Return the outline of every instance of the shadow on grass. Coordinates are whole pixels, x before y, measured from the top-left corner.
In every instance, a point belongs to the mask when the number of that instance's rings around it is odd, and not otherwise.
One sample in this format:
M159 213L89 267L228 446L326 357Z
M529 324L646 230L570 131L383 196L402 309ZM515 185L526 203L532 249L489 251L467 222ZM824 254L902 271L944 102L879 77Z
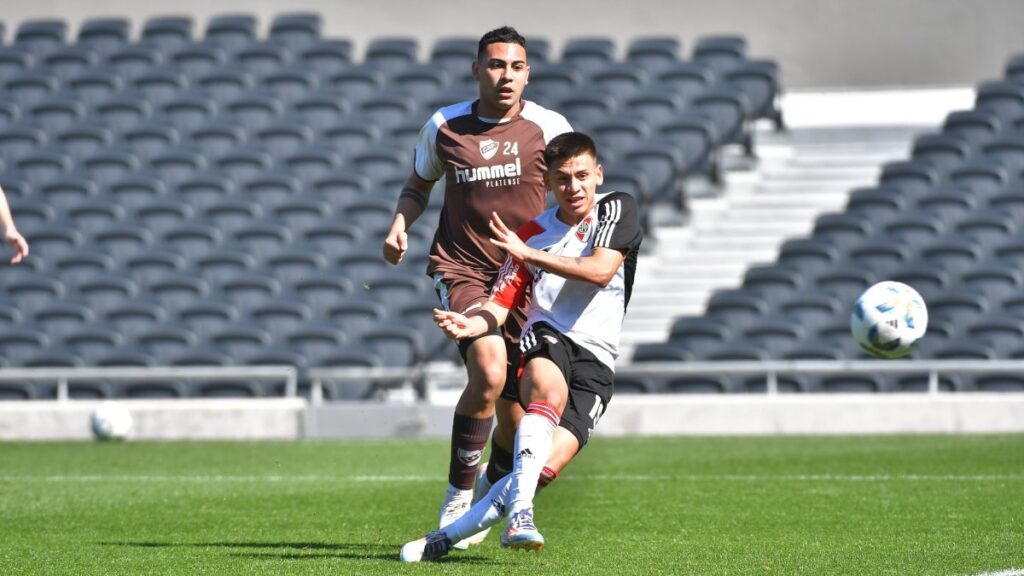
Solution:
M371 560L398 560L398 554L401 544L339 543L309 542L100 542L101 545L143 548L173 548L178 547L201 548L256 549L273 549L278 551L252 552L235 552L232 556L268 560L356 559ZM440 560L444 562L476 564L495 564L491 559L470 556L452 555Z

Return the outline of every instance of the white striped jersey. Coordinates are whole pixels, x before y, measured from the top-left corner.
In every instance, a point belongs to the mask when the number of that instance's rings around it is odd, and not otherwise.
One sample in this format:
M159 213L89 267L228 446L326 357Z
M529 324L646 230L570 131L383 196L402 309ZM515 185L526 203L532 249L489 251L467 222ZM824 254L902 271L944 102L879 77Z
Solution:
M526 298L527 288L532 287L532 298L524 331L534 323L543 321L591 352L614 371L614 362L618 355L621 326L631 293L637 257L642 238L638 207L633 197L620 191L596 195L594 209L576 225L572 227L557 218L558 206L550 208L519 229L517 233L528 246L570 258L592 255L595 247L619 250L626 256L612 280L604 288L584 281L566 279L517 260L509 256L500 270L490 297L495 303L510 309L520 304Z

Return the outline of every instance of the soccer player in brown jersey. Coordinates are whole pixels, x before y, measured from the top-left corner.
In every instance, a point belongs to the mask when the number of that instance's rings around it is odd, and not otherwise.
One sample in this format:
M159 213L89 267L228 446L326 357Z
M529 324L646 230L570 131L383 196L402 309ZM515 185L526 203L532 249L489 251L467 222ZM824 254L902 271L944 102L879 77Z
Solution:
M29 253L29 247L26 240L17 229L4 191L0 187L0 232L2 232L4 241L10 246L14 253L10 263L16 264L22 261Z
M529 76L525 39L510 26L489 31L480 39L477 59L472 65L472 73L479 83L479 98L436 110L421 131L415 151L414 168L399 198L393 223L384 241L383 256L392 265L401 262L408 248L407 230L424 211L435 181L445 177L444 204L431 248L427 273L432 276L443 308L470 316L487 301L491 284L504 259L504 252L489 241L488 221L494 211L513 229L527 222L545 209L543 148L554 136L572 130L565 118L521 97ZM441 505L439 525L443 527L463 514L471 505L475 481L497 407L498 426L493 435L491 458L486 474L493 482L511 470L516 425L523 412L514 401L502 397L506 379L508 347L516 338L525 313L520 309L503 329L458 342L466 365L468 382L456 406L453 421L449 469L449 485ZM470 542L455 543L458 548L469 546ZM487 533L481 533L472 543L479 542Z

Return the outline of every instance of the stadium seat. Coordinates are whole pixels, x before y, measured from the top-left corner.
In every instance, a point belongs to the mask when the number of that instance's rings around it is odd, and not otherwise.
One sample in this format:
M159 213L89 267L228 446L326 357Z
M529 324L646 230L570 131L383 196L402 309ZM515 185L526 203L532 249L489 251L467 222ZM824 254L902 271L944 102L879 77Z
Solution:
M238 322L214 332L208 336L208 341L215 349L228 354L237 362L244 358L250 358L268 346L272 340L269 332L257 325L244 322Z
M33 198L18 198L10 207L13 217L19 228L27 230L32 229L34 226L54 222L57 217L57 210L49 203L41 199L35 197ZM4 189L6 194L9 198L13 196L7 188L6 183L0 181L0 188Z
M57 48L38 58L40 62L40 69L54 75L63 82L71 77L95 67L100 60L95 52L76 46L65 46Z
M194 85L205 90L218 100L227 102L247 96L255 87L255 81L251 74L228 64L221 68L215 69L201 75L195 79Z
M321 139L335 148L343 156L350 157L363 150L378 143L381 139L381 128L373 124L369 118L361 115L355 115L324 126L320 131Z
M134 76L130 81L130 86L152 103L157 104L167 101L189 86L189 79L184 73L171 68L154 68Z
M219 158L230 153L235 150L245 146L248 137L244 125L230 120L211 120L186 130L187 145L212 158Z
M76 47L81 47L92 50L100 54L107 54L129 42L131 27L129 20L125 18L90 18L83 21L78 30L77 38L75 43Z
M1015 267L1007 266L1007 262L997 259L982 260L974 266L965 270L961 275L959 281L966 288L983 294L994 302L1001 301L1019 292L1024 282L1024 275Z
M740 290L720 290L715 292L710 296L705 313L707 317L717 319L734 330L749 324L767 312L768 306L765 300L758 295Z
M561 62L557 63L542 63L531 63L529 83L524 96L529 100L534 100L544 105L546 100L562 98L570 94L578 92L578 88L582 85L582 76L580 70L575 67Z
M697 375L693 376L684 376L669 378L665 384L666 389L669 393L686 394L716 394L731 391L732 385L729 376L705 375Z
M316 73L330 78L335 73L342 72L352 65L352 43L346 40L330 39L315 40L311 45L300 50L297 56L297 61Z
M31 247L31 256L40 257L48 261L64 256L77 250L84 242L84 236L80 231L68 228L65 224L56 223L52 224L41 224L30 230L26 230L24 234Z
M1024 339L1024 319L1005 315L999 312L995 312L972 320L964 332L971 340L992 348L998 356L1004 357L1012 351L1020 347Z
M37 326L41 328L48 334L64 334L75 329L92 324L96 318L95 312L84 303L71 300L50 303L36 310L31 314L32 322Z
M675 145L676 141L666 137L655 137L621 153L621 161L636 166L646 174L651 199L657 201L666 201L684 210L688 203L684 196L683 179L689 160Z
M898 374L894 376L894 392L913 392L922 393L928 391L929 381L929 375L925 373L920 374ZM956 390L956 382L947 374L940 373L937 380L938 390L948 392Z
M603 37L571 37L566 40L562 53L561 62L578 68L582 70L597 70L615 65L616 53L616 47L614 42L611 38Z
M317 90L319 86L319 78L315 73L297 68L285 68L277 71L266 73L260 77L258 85L268 92L286 103L290 103L298 100Z
M919 196L926 194L930 188L939 183L939 176L935 170L930 164L922 161L904 161L890 162L883 165L881 174L879 178L879 188L885 188L890 187L896 189L900 195Z
M955 111L948 114L943 124L942 133L959 137L967 142L972 148L976 148L993 138L1002 129L1002 124L998 116L991 112L983 110L965 110L963 111Z
M314 138L313 129L309 126L298 124L291 120L275 120L255 131L254 142L275 156L279 157L291 153L312 142Z
M13 74L3 80L2 85L7 95L7 99L23 107L28 107L56 93L59 87L59 80L55 75L43 70L30 69L25 71Z
M642 36L631 40L626 50L626 62L640 67L650 72L665 68L680 60L681 43L675 36Z
M292 12L277 14L272 20L269 31L269 39L279 42L292 49L299 49L310 46L319 40L322 27L322 18L319 14L310 12Z
M115 72L122 80L128 81L150 70L160 66L164 63L163 51L153 44L130 44L115 49L105 56L106 67Z
M314 365L324 368L376 368L384 365L380 356L371 350L354 344L347 344L344 349L338 350L331 354L315 359ZM377 384L373 382L333 382L328 380L323 382L324 394L328 399L337 400L370 400L379 389L388 383Z
M638 200L642 206L646 206L652 194L649 180L639 167L625 162L616 162L612 164L604 164L604 182L602 190L612 190L628 193Z
M356 108L359 113L365 116L373 123L383 127L387 127L395 125L419 114L419 105L412 96L403 93L393 92L378 92L375 97L355 103Z
M232 325L240 319L241 315L238 308L235 304L215 299L205 298L198 301L194 301L178 308L176 312L178 321L198 335L205 337L222 330ZM176 362L180 361L183 357L179 356Z
M217 248L212 248L203 255L193 258L194 270L202 277L213 284L220 284L245 273L254 271L256 267L256 257L249 252L245 246L222 246Z
M698 38L694 46L692 56L693 60L711 67L717 74L721 75L746 60L747 43L745 38L739 36L719 35L717 36L706 36Z
M131 337L151 328L164 324L168 317L166 309L156 302L143 300L126 301L115 304L107 309L104 316L105 321L127 337Z
M0 333L0 357L5 358L9 365L18 365L22 360L30 357L45 349L50 344L50 339L46 333L37 328L22 326L12 326Z
M248 310L249 319L273 333L286 334L298 329L309 326L313 321L314 315L311 307L304 303L297 301L286 293L283 297L270 300L255 306Z
M363 346L373 351L380 357L387 359L388 366L413 366L423 360L423 347L421 334L415 332L411 332L403 328L377 327L362 332L361 337Z
M744 341L756 346L768 353L771 358L778 358L784 352L788 351L797 343L804 339L807 335L803 326L782 315L768 315L755 321L749 325L739 330L738 336Z
M617 107L617 100L610 95L598 91L569 94L559 101L557 108L569 121L575 127L586 126L592 123L602 120L615 112Z
M245 182L250 181L256 177L261 175L273 166L273 156L267 152L255 147L242 147L226 152L215 159L213 165L217 170L238 181Z
M953 288L941 293L933 295L928 302L929 318L937 320L945 320L955 323L961 323L977 317L988 311L990 304L987 298L982 294L962 288Z
M318 314L328 310L331 306L342 305L350 300L355 293L355 289L352 280L344 275L328 271L324 271L304 278L293 283L290 287L299 300L311 306ZM328 314L328 318L334 318Z
M106 274L78 282L76 288L78 296L96 310L107 311L121 305L127 300L135 298L140 293L138 285L133 279L118 275Z
M905 212L908 201L905 197L894 191L891 187L883 186L873 187L857 188L851 191L848 197L846 208L847 213L863 217L877 224L890 220Z
M221 118L236 121L249 130L257 130L271 124L281 116L285 108L283 102L274 95L263 92L248 92L228 99L221 105L224 113Z
M78 363L71 365L81 365L85 363L94 364L98 359L111 353L124 344L124 336L115 327L108 325L93 323L88 325L82 325L61 333L61 342L64 347L80 359ZM56 357L52 361L59 361Z
M812 233L813 238L826 241L835 246L840 247L856 243L862 241L870 235L874 229L873 222L867 215L847 212L828 212L820 215L815 219L814 227Z
M72 99L57 97L50 97L27 108L26 116L39 126L50 132L67 129L82 121L86 114L86 108L81 102Z
M438 94L447 88L452 81L447 70L438 68L430 64L413 64L407 66L391 75L388 83L391 88L399 92L418 97L428 97Z
M180 142L181 136L177 129L161 121L155 122L144 122L122 132L119 139L144 161L171 150Z
M264 268L269 275L279 279L286 284L290 284L316 273L327 269L327 257L316 251L314 246L304 246L296 244L271 256L264 261Z
M214 43L233 51L243 48L253 42L256 38L257 19L254 15L246 14L226 14L211 17L207 24L204 37L206 41Z
M169 51L191 42L194 26L193 18L186 16L163 16L159 17L151 17L144 22L141 38L146 44L152 45L162 51Z
M871 285L880 280L872 270L847 262L841 262L825 268L814 275L814 283L817 288L836 297L839 301L851 302Z
M663 86L650 86L638 90L628 96L622 97L622 105L624 109L641 117L653 126L659 126L675 120L679 113L684 110L685 103L682 97L672 88Z
M770 265L752 265L745 271L741 287L745 291L756 294L770 301L789 295L798 290L802 287L804 278L796 269L783 266Z
M990 375L981 375L973 377L973 383L972 388L980 392L997 392L1018 393L1024 390L1024 378L1016 374L992 374Z
M595 87L599 93L604 93L618 99L629 97L646 87L651 80L647 71L632 64L619 62L621 63L611 63L591 69L582 80L586 85Z
M849 307L847 303L838 299L830 293L814 288L806 288L801 291L782 296L776 307L777 311L797 324L804 327L813 327L821 325L831 319L844 316Z
M807 238L808 239L792 239L784 241L779 251L777 263L799 270L803 273L814 274L825 270L839 261L839 251L828 242L820 240Z
M649 140L651 132L650 126L643 119L625 112L592 124L590 128L590 134L601 144L605 154L613 156L634 148Z
M333 323L319 323L313 322L287 331L284 341L290 349L301 354L315 363L320 359L335 354L346 346L347 340L344 330L340 327Z
M981 153L991 159L995 160L1005 167L1008 174L1019 176L1024 168L1024 135L1018 134L999 135L981 146Z
M210 225L193 223L177 227L163 233L161 238L162 242L180 253L188 254L192 257L197 257L206 253L222 241L222 234L220 230Z
M201 77L225 66L228 62L228 53L224 48L216 44L207 42L188 44L181 47L168 54L166 58L167 64L184 73L188 78L195 79Z
M73 175L55 178L43 184L35 186L36 196L57 209L66 213L71 208L96 199L99 193L99 187L91 180L87 178Z
M463 74L470 70L472 63L476 61L478 49L478 39L473 37L443 37L436 40L431 49L429 59L430 65L443 69L452 75Z
M102 197L110 198L127 209L133 209L145 204L163 197L166 193L166 184L152 174L136 173L113 181L103 187L101 193Z
M133 278L140 282L147 283L153 282L159 278L185 270L187 266L187 262L184 256L162 248L155 248L140 252L126 259L123 263L123 269Z
M395 72L418 62L418 42L412 37L377 37L370 40L363 60L388 72Z
M13 165L19 176L27 180L30 184L37 185L49 183L68 173L74 164L73 160L68 154L50 150L41 150L33 152L29 152L14 161Z
M785 125L779 102L780 89L778 75L778 66L775 62L766 60L740 61L724 72L723 78L725 82L739 87L746 96L749 102L751 119L767 119L772 121L777 131L784 129Z
M976 197L970 194L965 194L962 189L936 188L930 194L918 198L916 202L916 208L933 218L945 228L950 227L975 209L979 203Z
M949 134L925 134L915 138L912 145L911 156L914 160L927 162L937 170L939 174L944 174L964 161L971 153L970 144L963 138L957 135Z
M144 98L140 96L115 96L96 105L92 116L95 121L101 122L106 126L115 131L127 129L140 123L152 115L152 105Z
M253 307L270 301L282 294L282 285L279 280L271 276L257 272L241 272L218 284L219 292L225 299L245 308Z
M161 365L166 365L183 353L192 349L199 343L199 337L191 330L184 326L171 323L143 331L135 336L134 341L143 351L153 356Z
M712 119L715 124L721 144L738 144L742 146L747 156L753 156L753 142L747 121L750 117L750 103L745 93L737 87L726 84L715 84L694 95L689 104L697 110L705 113Z
M11 161L31 153L44 145L47 140L47 134L41 128L33 126L13 126L0 130L0 156L7 161Z
M309 144L300 147L293 151L285 154L279 159L279 167L305 182L315 181L320 178L329 174L343 164L343 158L333 147L321 144Z
M115 396L133 399L174 399L187 397L187 390L183 383L176 381L167 380L169 381L147 381L131 382L113 385Z
M285 70L291 57L290 51L285 44L271 40L266 42L252 44L234 52L231 56L231 60L247 72L258 78L265 77Z
M251 199L235 197L221 197L204 204L201 210L202 218L224 231L231 232L253 221L258 220L263 216L264 212L262 205Z
M156 175L166 182L172 185L184 181L207 168L208 162L206 155L200 150L186 147L177 147L153 154L147 161L148 168Z
M50 19L30 19L21 21L16 30L13 40L13 45L26 49L35 54L46 54L65 45L67 37L68 25L63 19L57 18Z
M302 183L297 177L282 171L271 171L260 174L244 183L240 195L247 200L253 201L265 206L273 206L299 196L302 189Z
M302 120L304 124L317 130L321 127L330 126L343 120L351 111L351 104L341 92L330 89L316 92L297 99L290 104L290 108L293 115Z
M88 234L94 233L111 225L120 222L126 217L127 211L112 199L103 197L101 198L87 198L77 202L67 208L65 212L68 219L72 222L75 229Z
M946 223L928 212L921 212L911 210L897 214L893 219L886 221L881 231L886 237L894 238L910 246L920 246L930 242L946 230Z
M17 122L21 115L21 110L19 106L12 102L0 102L0 128L10 127ZM0 67L0 77L4 76Z
M255 222L244 226L232 232L231 236L232 240L246 246L254 253L269 254L277 251L291 243L293 234L291 230L282 224L269 221Z
M374 98L385 87L386 79L384 70L375 64L362 64L362 65L343 68L329 77L326 84L335 89L345 94L354 105Z
M60 147L76 161L85 158L111 146L114 140L114 133L109 129L100 125L96 125L89 123L80 123L58 132L53 135L53 143Z
M989 196L995 193L1005 186L1014 176L997 160L977 158L968 160L959 166L951 170L947 177L949 182L965 186L971 190L974 195Z
M198 299L208 297L212 291L209 284L204 280L186 272L178 272L164 275L146 284L146 291L149 296L169 309L174 309L185 305Z
M888 279L906 284L918 291L927 302L931 295L940 293L951 285L950 275L947 271L925 262L911 262L901 267L890 275Z
M0 46L0 79L4 79L29 69L34 65L34 59L31 52L27 49L13 46Z
M994 81L982 83L976 89L975 110L993 112L1002 122L1008 122L1024 114L1024 86L1011 81Z
M870 239L850 248L847 253L847 258L850 263L872 271L879 276L883 278L901 268L910 261L913 252L911 248L904 245L895 239L879 236L875 236Z
M980 209L963 216L953 227L955 233L962 236L976 241L983 247L992 246L1001 242L1012 235L1017 231L1017 221L1009 214L997 210L985 209Z
M960 235L951 235L942 237L920 248L917 258L927 263L945 270L951 273L958 273L972 267L982 259L984 252L982 245L972 238Z

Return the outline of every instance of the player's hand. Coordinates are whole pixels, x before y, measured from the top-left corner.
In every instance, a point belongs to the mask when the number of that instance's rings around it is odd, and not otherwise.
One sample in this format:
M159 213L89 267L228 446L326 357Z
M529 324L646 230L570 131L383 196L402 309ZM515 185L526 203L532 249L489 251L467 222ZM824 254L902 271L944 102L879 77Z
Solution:
M492 212L491 218L489 224L493 236L490 240L492 243L501 248L514 258L525 263L528 255L531 250L519 237L515 232L511 230L505 225L496 212Z
M14 255L11 260L12 264L20 263L29 253L29 247L25 238L15 229L10 229L5 234L5 242L10 246L14 253Z
M385 239L383 247L383 256L386 261L392 265L396 265L401 262L408 248L408 236L405 231L391 230Z
M457 340L469 337L476 335L470 325L470 319L461 314L455 312L437 309L433 309L434 319L438 326L447 337Z

